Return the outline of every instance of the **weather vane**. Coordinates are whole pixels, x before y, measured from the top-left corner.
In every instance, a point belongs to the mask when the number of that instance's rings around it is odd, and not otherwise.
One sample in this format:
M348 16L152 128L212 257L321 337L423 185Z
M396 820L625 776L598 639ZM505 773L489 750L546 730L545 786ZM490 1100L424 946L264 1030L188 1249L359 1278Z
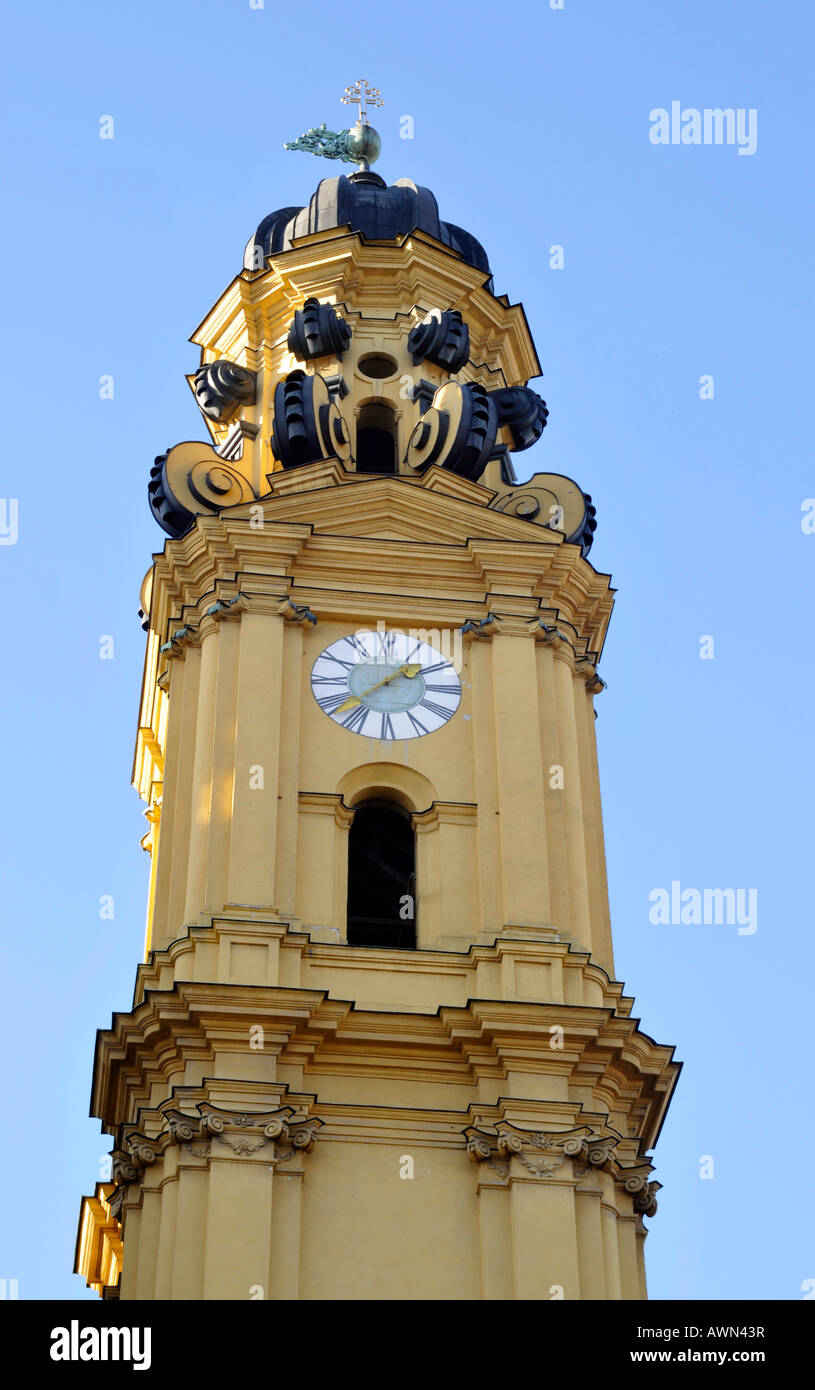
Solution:
M346 88L341 100L345 104L356 104L359 108L356 122L353 127L336 132L329 130L324 121L320 126L312 128L296 140L284 144L284 149L308 152L318 156L357 164L359 172L367 172L380 153L381 143L379 135L368 121L367 107L383 107L384 102L379 89L372 86L364 79L359 79L356 83Z

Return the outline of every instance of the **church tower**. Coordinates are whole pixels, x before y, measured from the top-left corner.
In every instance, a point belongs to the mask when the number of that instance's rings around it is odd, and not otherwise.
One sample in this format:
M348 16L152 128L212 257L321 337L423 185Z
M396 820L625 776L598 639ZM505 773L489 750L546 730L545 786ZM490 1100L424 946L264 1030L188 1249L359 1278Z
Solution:
M133 1005L98 1034L90 1109L115 1141L111 1179L82 1202L76 1268L103 1296L134 1300L645 1299L644 1220L657 1210L650 1157L679 1071L672 1052L641 1031L614 971L593 713L613 590L589 560L595 510L577 482L542 470L547 405L526 383L541 371L523 309L497 290L486 252L472 234L441 218L434 193L403 178L390 186L370 168L380 144L364 110L380 98L363 82L348 91L361 113L350 131L312 130L295 145L358 165L355 173L322 179L306 207L284 207L259 222L239 272L195 332L202 365L189 380L210 438L171 447L152 467L148 503L167 537L141 589L147 643L133 781L146 802L151 869L145 961L138 967ZM534 473L517 455L535 447Z

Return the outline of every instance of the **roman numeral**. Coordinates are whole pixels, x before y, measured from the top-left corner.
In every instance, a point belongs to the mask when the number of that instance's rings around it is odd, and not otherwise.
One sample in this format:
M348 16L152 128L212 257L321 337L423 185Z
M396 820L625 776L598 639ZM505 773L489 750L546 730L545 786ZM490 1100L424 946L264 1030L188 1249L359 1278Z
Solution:
M421 724L419 720L415 718L412 712L409 709L406 713L410 721L417 733L421 734L425 734L430 731Z
M340 685L347 689L347 678L344 676L327 676L317 675L312 677L312 686L323 685Z
M422 708L446 721L451 717L453 710L447 709L432 701L422 699L419 703Z
M354 732L361 732L370 710L365 706L360 705L348 713L346 717L340 721L343 727Z
M341 692L320 697L316 695L317 702L326 713L330 714L347 698L346 689Z
M392 659L394 655L396 646L396 634L392 632L387 632L383 634L378 634L378 658L388 660Z
M380 739L395 739L395 731L389 714L385 713L382 716Z
M430 674L446 669L450 669L450 662L443 660L428 666L423 667L421 673L423 677Z
M327 651L322 654L325 658L334 662L346 671L352 670L357 663L343 660L330 651Z
M457 689L451 684L440 684L426 683L425 686L426 690L438 693L455 694Z

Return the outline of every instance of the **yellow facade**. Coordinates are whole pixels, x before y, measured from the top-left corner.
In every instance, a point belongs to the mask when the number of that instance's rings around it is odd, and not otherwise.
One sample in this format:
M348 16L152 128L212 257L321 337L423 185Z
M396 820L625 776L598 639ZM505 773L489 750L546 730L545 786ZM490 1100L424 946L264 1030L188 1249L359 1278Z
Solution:
M678 1072L671 1051L640 1032L614 973L594 724L597 666L612 608L612 589L561 529L527 518L496 457L476 481L416 458L425 410L405 389L418 375L438 393L449 379L489 389L521 385L540 370L522 309L488 290L483 273L423 232L374 243L343 227L307 236L234 281L196 333L204 364L226 360L257 374L257 398L211 426L212 444L178 445L165 467L196 521L158 555L142 594L149 627L134 780L147 805L151 879L145 962L139 967L133 1007L98 1035L92 1109L116 1142L109 1206L123 1241L122 1299L644 1299L643 1218L656 1208L650 1158ZM309 678L318 655L345 635L378 630L416 633L457 665L462 701L443 727L422 737L387 742L342 728L319 707ZM349 837L357 808L384 801L404 809L414 833L416 950L347 943ZM322 416L324 457L283 469L272 452L274 386L295 369L345 381ZM456 308L470 327L470 359L456 375L412 359L407 337L429 314ZM291 316L311 297L334 307L354 329L348 351L303 362L286 345ZM390 476L357 471L354 444L373 404L394 420L396 471ZM580 491L567 479L538 474L531 483L568 513ZM372 356L388 359L388 375L366 375ZM90 1257L77 1265L96 1288Z

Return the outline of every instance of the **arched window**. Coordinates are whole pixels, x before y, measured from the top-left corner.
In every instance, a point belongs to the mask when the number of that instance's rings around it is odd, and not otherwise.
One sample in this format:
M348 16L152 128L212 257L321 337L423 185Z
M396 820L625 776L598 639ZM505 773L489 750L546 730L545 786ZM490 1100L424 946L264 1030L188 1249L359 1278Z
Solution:
M390 405L381 402L364 405L360 411L357 424L356 451L356 467L358 472L381 474L394 474L396 470L396 420L394 411Z
M349 834L348 897L347 939L349 944L409 949L416 947L415 898L415 859L414 836L408 813L395 803L376 801L363 804L356 809Z

